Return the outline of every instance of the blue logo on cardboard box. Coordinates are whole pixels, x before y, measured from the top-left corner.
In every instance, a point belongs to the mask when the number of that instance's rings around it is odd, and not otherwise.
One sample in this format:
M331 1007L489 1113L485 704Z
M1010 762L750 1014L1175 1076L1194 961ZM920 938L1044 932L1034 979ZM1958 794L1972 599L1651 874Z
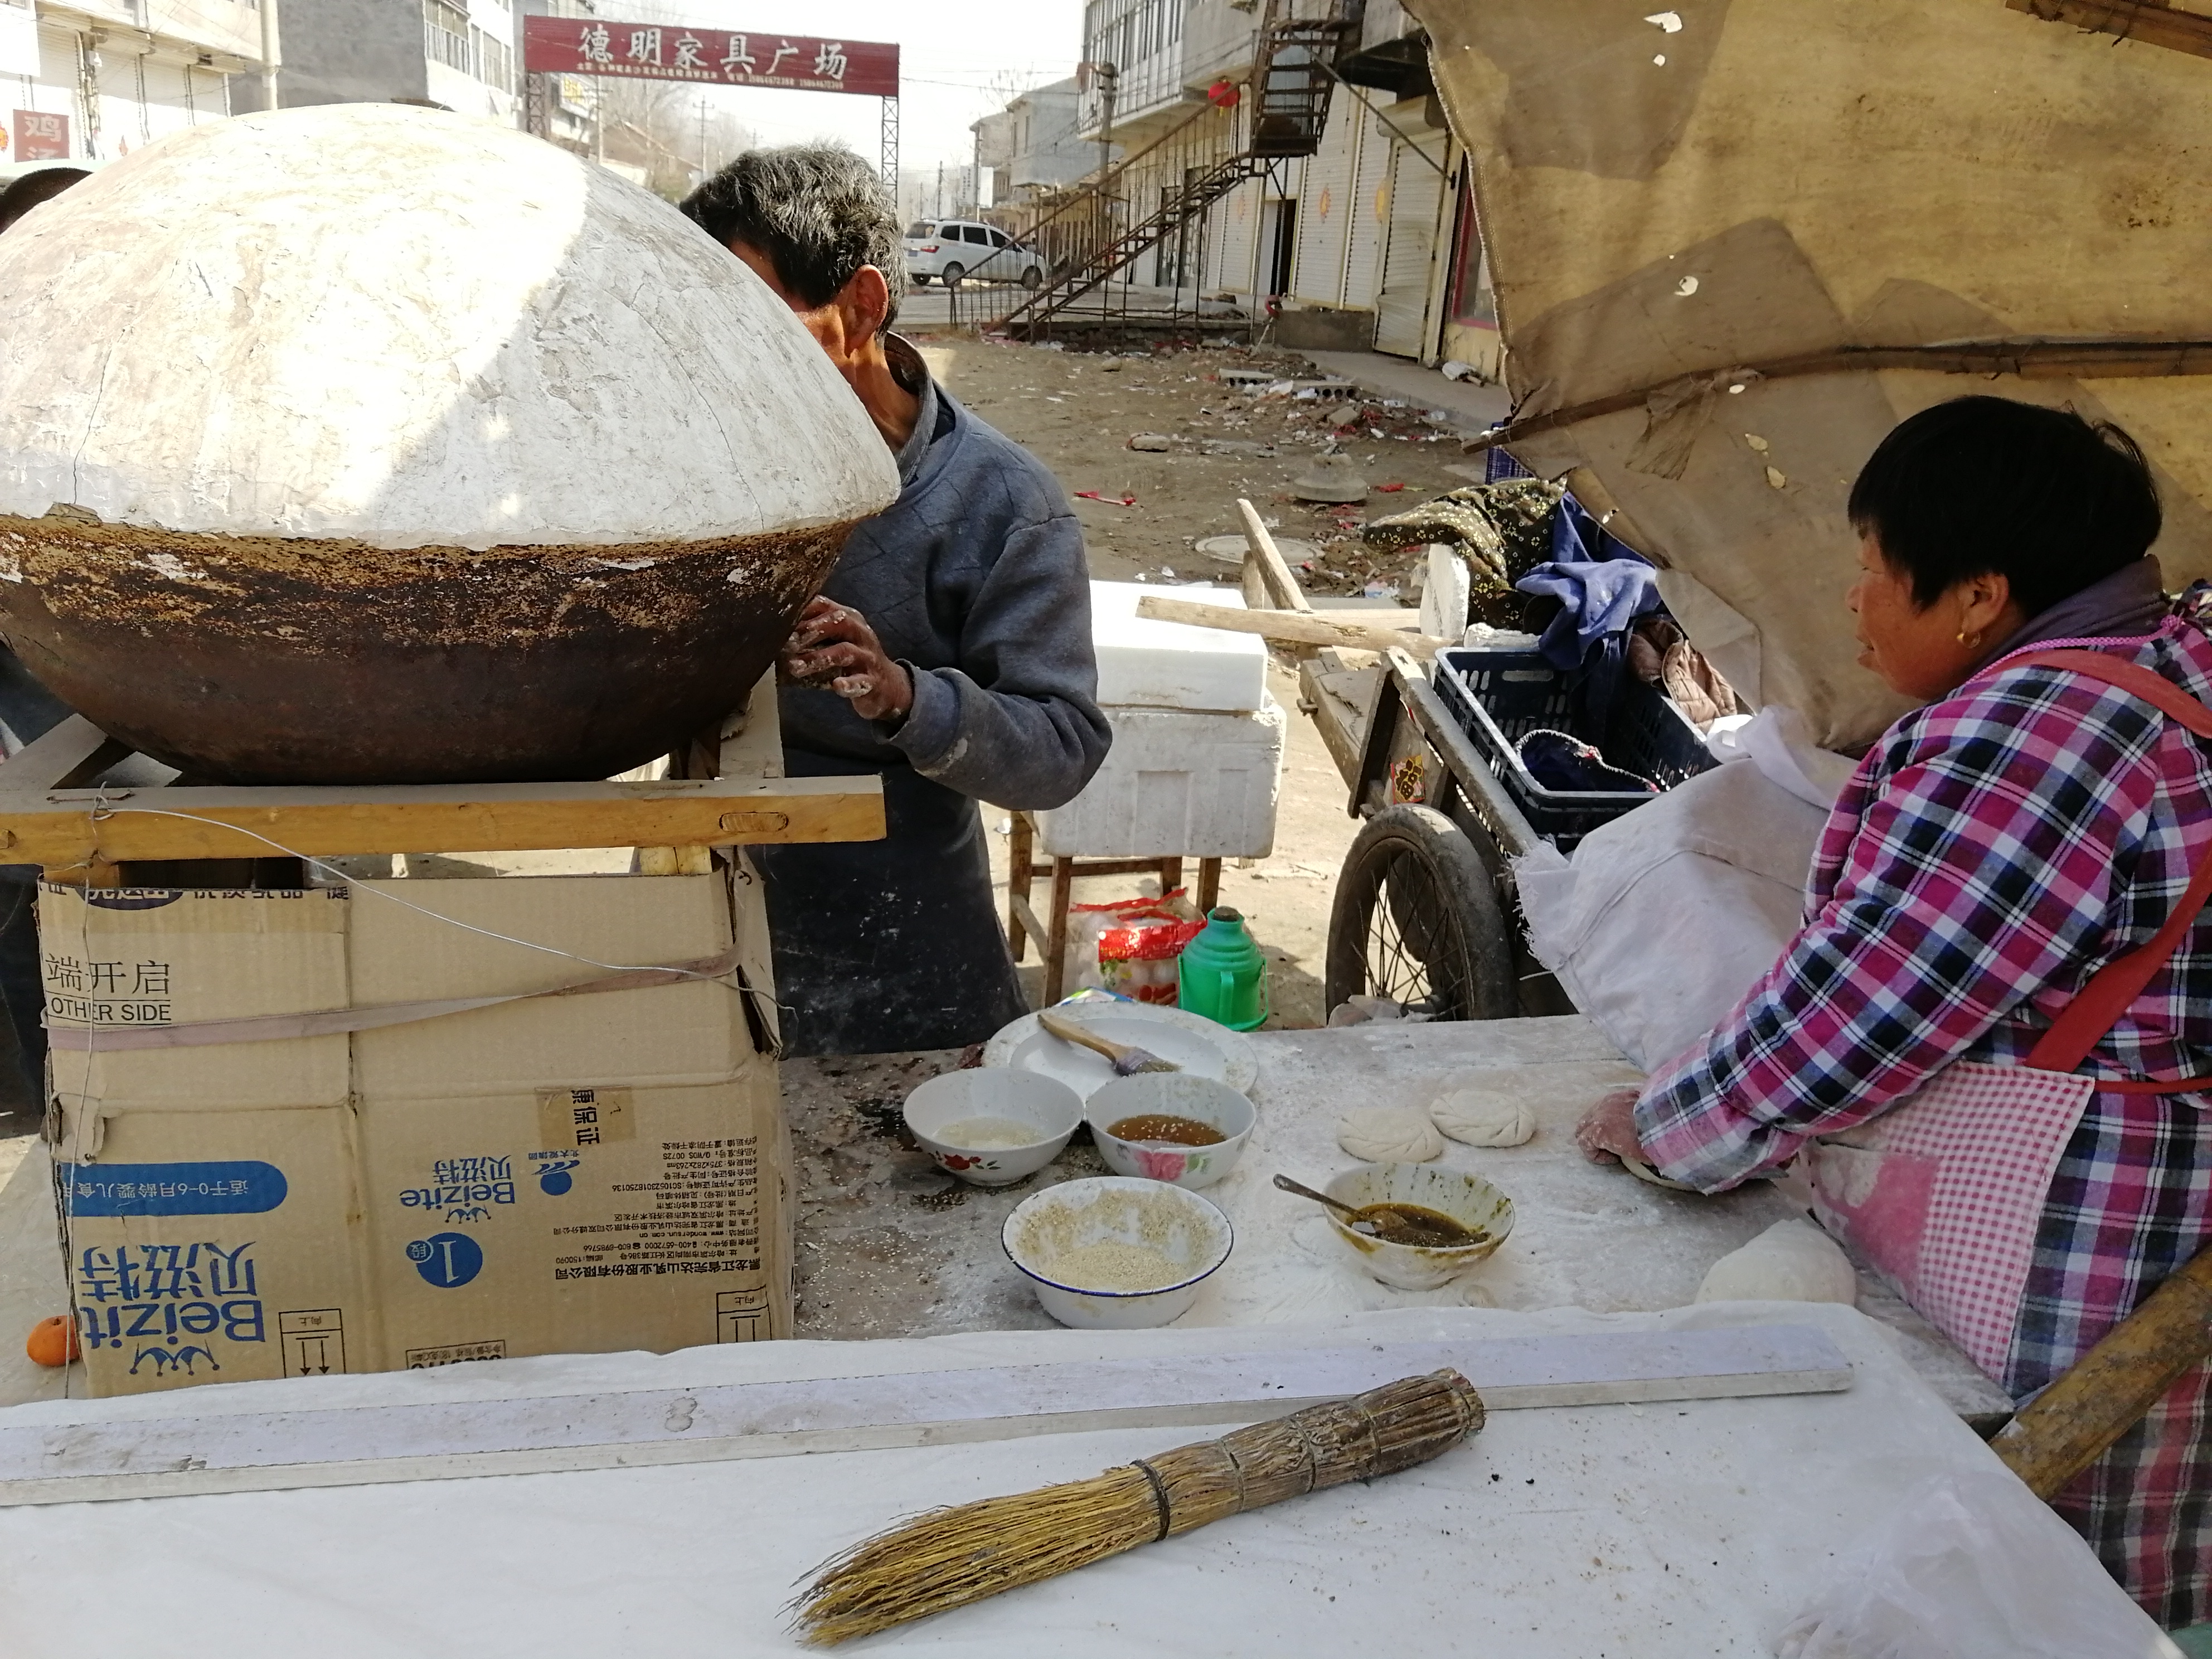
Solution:
M446 1232L409 1243L405 1252L424 1281L437 1288L458 1288L473 1280L483 1266L483 1250L475 1239L465 1234Z
M403 1206L445 1211L444 1219L452 1224L487 1220L492 1213L489 1205L512 1205L517 1200L511 1160L507 1156L475 1156L443 1158L434 1161L432 1185L402 1189L398 1197Z
M184 1244L128 1244L82 1249L74 1260L75 1294L81 1336L87 1349L138 1345L132 1371L149 1360L160 1373L176 1368L195 1376L202 1364L216 1370L214 1356L201 1337L258 1343L265 1340L265 1323L250 1241L228 1248L214 1241Z
M289 1185L281 1170L262 1161L235 1161L62 1165L61 1171L70 1214L84 1218L260 1213L273 1210L284 1202Z

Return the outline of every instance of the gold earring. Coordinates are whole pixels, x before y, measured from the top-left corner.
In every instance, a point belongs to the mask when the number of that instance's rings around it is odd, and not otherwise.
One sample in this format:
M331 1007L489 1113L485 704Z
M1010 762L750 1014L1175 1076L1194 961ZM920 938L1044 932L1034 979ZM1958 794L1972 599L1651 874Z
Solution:
M1957 642L1970 649L1975 648L1978 643L1979 636L1978 633L1970 638L1968 633L1963 630L1957 635Z

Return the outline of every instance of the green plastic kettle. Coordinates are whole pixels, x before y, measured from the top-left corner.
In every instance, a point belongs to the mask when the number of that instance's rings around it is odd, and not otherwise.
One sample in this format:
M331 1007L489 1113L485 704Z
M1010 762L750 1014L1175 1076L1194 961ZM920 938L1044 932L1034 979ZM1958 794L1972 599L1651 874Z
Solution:
M1239 1031L1259 1028L1269 1013L1267 967L1261 950L1247 932L1240 911L1224 905L1211 910L1206 926L1186 944L1178 960L1178 1006Z

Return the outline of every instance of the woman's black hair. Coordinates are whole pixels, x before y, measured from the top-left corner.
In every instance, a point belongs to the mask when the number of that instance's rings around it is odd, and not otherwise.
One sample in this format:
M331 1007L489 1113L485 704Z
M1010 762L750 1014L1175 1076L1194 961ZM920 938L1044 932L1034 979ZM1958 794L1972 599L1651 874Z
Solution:
M2007 576L2014 600L2029 617L2144 556L2159 534L2162 515L2155 485L2138 444L2118 427L2076 414L1990 396L1971 396L1937 404L1900 422L1884 439L1856 477L1847 511L1855 529L1874 538L1888 565L1911 577L1915 604L1924 609L1960 580L1994 572Z

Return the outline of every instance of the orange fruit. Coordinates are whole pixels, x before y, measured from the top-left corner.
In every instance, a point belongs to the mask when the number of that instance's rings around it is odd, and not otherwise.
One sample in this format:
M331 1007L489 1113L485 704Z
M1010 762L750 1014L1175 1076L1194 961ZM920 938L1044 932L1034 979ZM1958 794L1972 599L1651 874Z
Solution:
M50 1316L33 1326L26 1344L27 1355L36 1364L51 1368L59 1368L79 1358L81 1351L78 1334L73 1320L66 1316Z

